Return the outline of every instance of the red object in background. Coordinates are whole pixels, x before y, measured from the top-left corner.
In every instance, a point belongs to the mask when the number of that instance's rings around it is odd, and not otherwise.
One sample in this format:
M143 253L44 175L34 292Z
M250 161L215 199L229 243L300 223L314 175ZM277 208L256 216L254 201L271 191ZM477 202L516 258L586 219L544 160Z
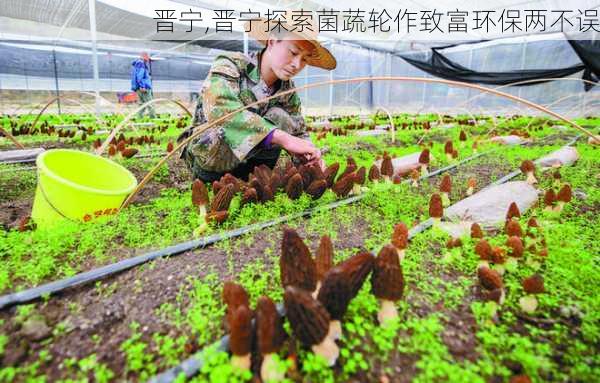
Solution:
M134 92L118 92L117 95L119 104L120 103L135 103L138 101L137 94Z

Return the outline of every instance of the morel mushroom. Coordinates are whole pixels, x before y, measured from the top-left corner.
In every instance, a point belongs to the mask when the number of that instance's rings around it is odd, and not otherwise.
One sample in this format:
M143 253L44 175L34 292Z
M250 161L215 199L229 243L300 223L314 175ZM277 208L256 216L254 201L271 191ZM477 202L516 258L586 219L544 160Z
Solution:
M517 205L515 202L511 202L511 204L510 204L506 215L506 219L507 221L512 219L513 218L520 218L521 216L521 214Z
M442 206L445 207L449 206L450 204L449 196L448 196L451 191L452 187L452 181L450 177L451 176L447 174L442 177L442 178L439 189L440 189L442 201Z
M492 249L489 243L484 239L478 241L475 247L475 253L479 256L480 260L479 265L478 263L478 268L484 266L489 267L489 263L492 259Z
M519 303L522 310L528 314L532 314L537 309L538 303L537 299L535 295L545 292L544 285L544 281L542 276L538 274L534 274L533 276L523 279L522 284L523 288L527 295L520 298Z
M369 172L368 177L370 181L375 183L379 181L381 177L381 175L378 167L374 164L373 164L370 169Z
M127 159L131 158L136 154L138 153L138 149L134 148L125 148L121 153L122 157L126 158Z
M336 162L329 166L328 166L324 172L324 176L327 182L328 188L332 187L335 181L335 179L339 170L340 165Z
M209 201L208 192L205 185L201 180L197 179L192 184L192 204L198 208L201 222L201 226L197 228L195 232L199 234L205 231L207 227L205 219L207 212L207 208Z
M517 236L512 236L507 239L506 244L509 250L508 257L507 261L506 261L508 269L514 268L517 263L517 259L522 257L524 252L524 246L522 240Z
M404 260L406 249L408 245L409 234L408 227L402 222L394 226L394 230L392 236L392 240L391 242L395 249L399 258L400 262Z
M310 184L306 190L306 193L310 195L313 199L318 199L324 194L327 189L327 184L326 180L322 179L319 179L314 181Z
M350 285L352 294L352 298L356 296L371 271L373 266L374 258L372 254L368 252L360 252L340 263L336 267L340 268L350 282Z
M394 246L390 245L385 245L380 251L374 262L373 271L371 278L372 292L380 301L380 310L377 317L380 324L383 324L398 317L397 310L395 306L395 302L401 299L403 294L404 286L403 274L398 255Z
M435 193L430 197L429 208L429 216L433 219L434 225L438 225L443 215L443 206L442 199L439 194Z
M478 277L481 285L486 289L497 294L488 295L488 298L493 298L498 304L502 304L504 301L505 295L502 278L498 272L486 266L482 266L478 268Z
M430 162L430 153L429 149L424 149L421 153L418 159L421 169L421 175L423 176L427 176L428 172L427 168Z
M263 382L278 381L282 381L286 373L279 370L274 357L281 348L285 339L285 332L283 328L283 320L277 310L274 302L266 296L263 296L258 299L256 309L256 328L258 348L262 358L262 362L260 370L260 375Z
M169 141L166 148L167 153L169 153L173 151L174 147L174 145L172 141Z
M450 161L453 159L452 156L454 150L452 141L448 141L445 143L444 150L448 161Z
M320 240L319 246L317 250L315 261L317 277L317 291L318 291L325 275L333 266L333 245L331 239L328 235L323 235Z
M506 223L505 227L505 231L508 237L509 236L515 236L522 237L523 235L521 227L518 221L512 220L511 220Z
M467 189L466 194L467 196L471 196L474 192L474 188L476 187L476 179L472 177L468 179L467 184Z
M537 183L537 179L536 179L534 174L535 170L535 165L533 161L529 160L524 160L526 161L523 161L520 167L521 172L525 174L527 178L526 179L527 183L531 185L535 184Z
M341 321L347 310L348 305L353 297L352 292L352 288L349 277L344 272L343 268L338 267L334 267L326 273L321 287L318 294L317 298L327 310L330 316L329 330L327 335L330 339L335 340L340 339L342 334Z
M483 232L479 224L477 223L473 223L471 226L471 238L476 238L481 239L484 237Z
M325 307L317 300L312 297L309 292L293 286L289 286L285 288L284 299L284 304L288 320L294 333L303 345L310 348L314 353L323 357L327 362L329 366L333 366L339 355L339 348L332 339L328 337L329 330L330 316Z
M545 210L548 211L554 211L554 207L557 201L557 197L555 192L552 188L548 190L547 190L544 196Z
M419 172L416 168L411 171L410 176L412 180L412 186L414 187L418 187L418 182L420 177L420 173Z
M289 179L285 189L287 194L290 199L294 200L298 199L301 195L303 191L303 184L302 177L298 172Z
M494 263L493 269L497 271L501 276L504 275L505 269L505 264L506 260L504 256L504 251L502 248L498 247L494 247L491 254L492 258L492 262Z
M207 223L213 223L220 224L224 222L228 217L228 211L217 211L215 212L211 211L206 217L205 219Z
M281 248L280 267L281 283L284 288L291 285L299 287L312 293L316 290L317 284L317 275L316 266L309 250L296 231L290 228L285 228Z
M335 194L340 198L346 197L350 192L353 188L354 180L355 178L353 174L348 174L341 178L333 185L332 189Z
M232 184L228 184L223 186L215 196L211 204L211 212L227 211L233 198L234 194L234 187Z
M461 145L464 145L464 143L467 139L467 136L464 130L461 130L459 134L459 140L461 143Z
M253 333L252 320L252 311L245 305L241 305L235 309L229 322L230 332L230 336L229 340L231 353L232 351L231 364L235 367L244 370L250 370L251 364L251 353Z
M385 181L390 181L394 174L394 171L391 157L389 155L385 154L382 161L381 166L381 174L383 177Z
M249 187L244 192L242 196L241 204L244 205L251 203L256 203L258 200L256 189Z
M366 178L366 168L364 167L360 167L354 174L354 176L353 183L354 181L352 193L353 194L357 195L361 193L361 186L365 184Z
M571 201L572 197L572 190L569 184L565 184L559 191L557 195L557 199L558 203L556 207L556 211L561 212L564 207L565 204Z
M229 326L234 313L237 308L244 305L249 307L249 296L244 287L234 282L230 281L226 281L223 286L222 298L227 307L225 315L226 321L227 326Z

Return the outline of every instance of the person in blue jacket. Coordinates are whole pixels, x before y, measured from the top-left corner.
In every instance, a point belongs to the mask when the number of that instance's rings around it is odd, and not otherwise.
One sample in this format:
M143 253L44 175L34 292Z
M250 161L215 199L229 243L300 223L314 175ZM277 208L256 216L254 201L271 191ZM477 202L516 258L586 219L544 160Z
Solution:
M151 74L150 67L150 58L147 52L142 52L139 59L137 59L132 62L131 83L131 89L137 93L139 103L143 104L153 99ZM143 108L138 112L138 115L141 119L146 110L151 119L155 117L155 112L152 105L149 105Z

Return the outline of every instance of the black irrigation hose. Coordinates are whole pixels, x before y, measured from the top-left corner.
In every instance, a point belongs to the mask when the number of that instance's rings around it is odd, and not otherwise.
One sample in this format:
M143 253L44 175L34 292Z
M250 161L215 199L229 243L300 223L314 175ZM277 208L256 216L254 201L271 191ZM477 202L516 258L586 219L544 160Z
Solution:
M17 304L21 304L52 294L59 292L71 287L92 282L128 269L158 258L177 255L187 251L206 246L223 240L232 238L279 224L294 219L310 215L316 211L332 209L358 201L364 198L365 194L359 195L325 205L306 210L302 212L280 217L270 221L262 222L195 240L185 242L154 251L75 275L71 277L45 284L29 289L18 292L0 296L0 309ZM497 150L493 149L474 155L456 163L437 170L421 177L421 180L432 177Z
M196 375L202 368L205 362L204 355L209 348L216 347L216 352L227 352L229 348L229 335L225 335L219 340L197 352L183 361L178 365L163 372L151 378L147 383L173 383L182 373L186 378L190 378ZM430 218L409 229L409 239L426 230L433 226L433 220ZM507 182L522 173L519 169L510 173L496 181L491 183L482 190ZM563 147L567 147L572 145L583 135L579 134ZM278 304L277 308L280 314L284 315L282 304ZM471 159L479 157L484 154L491 152L491 151L474 156ZM459 166L459 162L452 167ZM435 172L428 175L433 176ZM436 174L440 173L439 169Z

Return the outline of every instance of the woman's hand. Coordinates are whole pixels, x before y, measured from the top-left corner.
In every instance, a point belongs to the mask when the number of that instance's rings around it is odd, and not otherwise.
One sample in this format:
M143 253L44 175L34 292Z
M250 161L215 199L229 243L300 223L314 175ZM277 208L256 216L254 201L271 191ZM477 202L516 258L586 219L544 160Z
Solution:
M302 139L289 134L281 130L277 129L273 132L272 143L280 146L294 156L299 157L305 162L310 163L318 163L322 162L321 158L321 154L318 148L316 148L314 144L308 140Z

